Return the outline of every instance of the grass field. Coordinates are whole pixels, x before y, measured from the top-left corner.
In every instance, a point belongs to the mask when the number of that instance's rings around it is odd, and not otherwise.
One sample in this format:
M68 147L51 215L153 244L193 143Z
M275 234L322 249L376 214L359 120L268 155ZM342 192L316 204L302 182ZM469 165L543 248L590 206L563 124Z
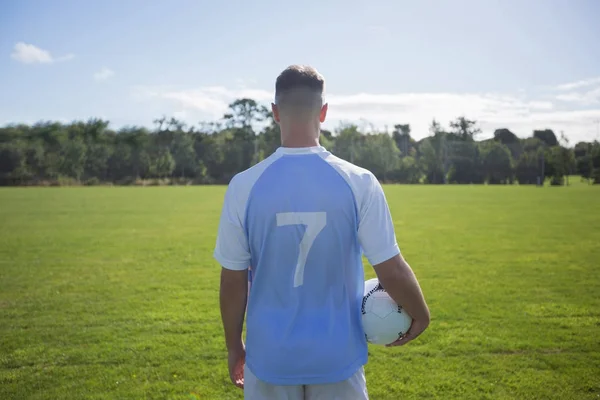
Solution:
M32 188L0 189L0 399L241 399L243 394L229 383L218 305L219 266L211 259L224 187L198 187L94 188ZM385 186L401 247L418 276L432 312L432 326L416 341L402 348L389 349L371 346L367 374L371 399L600 399L600 188L579 184L561 188L458 186ZM365 263L366 278L375 275Z

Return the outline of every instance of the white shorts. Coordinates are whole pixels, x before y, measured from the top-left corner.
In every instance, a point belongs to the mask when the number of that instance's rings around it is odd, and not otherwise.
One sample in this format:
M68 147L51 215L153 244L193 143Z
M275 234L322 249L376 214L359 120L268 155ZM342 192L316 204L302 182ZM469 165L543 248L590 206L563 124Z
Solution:
M259 380L246 366L244 369L244 399L249 400L368 400L368 396L364 367L362 367L351 377L345 381L328 384L300 385L273 385Z

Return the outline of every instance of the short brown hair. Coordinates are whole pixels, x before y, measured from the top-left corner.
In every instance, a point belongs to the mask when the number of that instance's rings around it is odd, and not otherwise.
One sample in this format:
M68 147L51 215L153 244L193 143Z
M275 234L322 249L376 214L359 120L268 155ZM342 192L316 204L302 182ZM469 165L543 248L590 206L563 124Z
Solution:
M279 76L277 77L275 87L275 99L276 103L279 103L285 94L295 91L313 92L320 97L323 94L325 83L323 76L313 67L305 65L291 65L281 72Z

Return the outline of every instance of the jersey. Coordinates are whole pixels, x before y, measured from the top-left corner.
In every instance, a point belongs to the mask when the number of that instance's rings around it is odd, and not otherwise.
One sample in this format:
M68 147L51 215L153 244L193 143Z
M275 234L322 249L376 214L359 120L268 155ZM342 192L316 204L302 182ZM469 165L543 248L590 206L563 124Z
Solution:
M258 379L275 385L332 383L348 379L367 362L368 351L360 311L364 288L363 254L373 266L400 254L389 209L382 187L372 173L335 156L321 146L304 148L279 148L268 158L233 177L226 192L219 225L214 256L224 269L245 270L251 267L251 277L246 316L246 364Z

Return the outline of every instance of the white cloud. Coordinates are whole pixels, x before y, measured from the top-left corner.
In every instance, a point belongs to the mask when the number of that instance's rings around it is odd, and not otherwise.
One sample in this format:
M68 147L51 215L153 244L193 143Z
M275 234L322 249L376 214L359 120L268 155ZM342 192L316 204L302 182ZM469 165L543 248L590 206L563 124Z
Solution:
M597 78L592 78L590 79L567 83L559 85L556 88L559 90L569 90L578 89L584 87L600 84L600 77L595 77Z
M159 100L167 100L174 103L179 111L186 110L199 112L209 118L220 118L227 110L230 103L236 99L241 98L251 98L259 102L268 103L273 98L273 94L267 91L255 89L230 89L220 86L206 87L195 89L178 89L167 86L159 87L161 86L153 87L142 86L134 88L133 92L133 96L140 100L152 99Z
M549 128L555 130L557 134L562 130L573 141L594 139L594 119L600 118L600 109L590 110L558 110L553 102L539 99L527 100L517 96L490 94L415 93L387 95L362 94L350 96L329 96L330 108L329 117L333 120L357 121L361 116L378 127L387 126L391 129L396 123L410 123L413 137L419 139L429 134L428 130L433 118L447 127L449 122L459 116L465 116L478 122L482 132L481 138L491 137L495 129L508 128L521 137L531 136L533 130Z
M592 78L564 84L556 86L555 89L559 91L559 93L554 95L554 99L564 104L574 107L587 107L600 105L600 77Z
M114 71L106 67L104 67L99 71L95 73L94 72L93 78L98 81L103 81L111 78L115 74Z
M173 113L173 117L179 120L184 120L188 118L188 113L184 110L182 111L177 111Z
M31 64L38 63L47 64L69 60L75 57L73 54L69 54L59 57L53 57L49 51L40 48L34 45L21 42L17 42L14 47L13 53L11 53L11 58L15 59L15 60L25 64Z
M241 78L237 78L235 81L239 88L246 88L249 86L254 85L257 83L256 79L252 78L247 79Z
M575 91L563 94L557 95L556 99L564 102L568 102L577 103L583 105L589 105L600 104L600 86L586 91L575 92Z
M12 58L23 63L29 64L30 63L50 63L53 61L52 57L48 51L39 48L33 45L20 42L14 46L14 51L11 55Z
M514 94L448 93L406 93L384 94L360 93L349 95L327 95L326 99L330 106L325 128L334 129L342 121L364 125L366 120L380 130L387 126L390 131L395 124L406 123L411 125L413 138L419 139L429 135L429 126L434 118L444 126L459 116L477 120L482 130L482 138L491 137L495 129L508 128L521 137L531 136L533 129L554 129L557 134L562 130L573 142L581 140L591 140L595 138L595 125L594 120L600 118L600 109L567 109L555 101L544 98L527 98L526 93L520 92ZM219 119L227 110L228 104L238 98L247 97L252 98L268 106L273 97L273 92L257 89L232 89L219 86L192 89L165 87L137 87L134 93L138 99L163 102L163 106L171 105L179 112L185 111L186 123L196 123L201 119Z

